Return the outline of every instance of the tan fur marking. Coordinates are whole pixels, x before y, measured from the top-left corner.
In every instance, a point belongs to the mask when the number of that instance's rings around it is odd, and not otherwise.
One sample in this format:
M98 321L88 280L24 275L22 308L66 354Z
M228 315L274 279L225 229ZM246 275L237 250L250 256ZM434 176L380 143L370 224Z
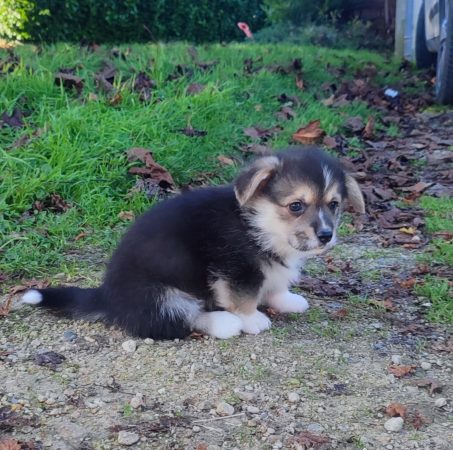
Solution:
M237 314L250 314L254 312L258 304L258 299L247 297L240 297L231 290L227 281L219 279L213 283L212 288L215 293L216 304L228 311Z
M294 187L294 189L290 196L284 197L281 200L281 204L285 206L291 203L299 200L304 202L305 204L309 205L315 202L317 198L317 194L314 188L308 184L299 184L298 186Z
M326 192L324 194L324 202L327 204L331 202L332 201L336 201L340 202L341 201L341 197L340 193L338 189L339 186L338 183L334 183L334 184L330 186Z
M346 175L346 185L348 196L348 200L351 205L356 212L363 214L365 213L365 204L363 196L359 186L356 180L350 175Z

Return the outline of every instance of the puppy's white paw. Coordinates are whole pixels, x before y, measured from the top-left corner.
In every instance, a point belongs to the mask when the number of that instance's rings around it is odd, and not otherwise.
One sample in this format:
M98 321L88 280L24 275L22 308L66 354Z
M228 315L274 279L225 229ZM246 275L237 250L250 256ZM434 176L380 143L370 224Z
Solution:
M238 314L238 315L242 321L242 331L248 334L257 334L270 328L271 326L271 322L269 318L264 314L259 311L255 311L254 313L248 315L242 314Z
M211 312L206 312L202 313L196 317L193 323L193 328L198 331L202 332L214 337L221 339L227 339L240 334L243 325L241 319L232 313L225 311L215 311Z
M302 313L306 311L309 307L307 300L302 296L286 291L287 292L272 295L268 300L267 304L279 312L284 313Z

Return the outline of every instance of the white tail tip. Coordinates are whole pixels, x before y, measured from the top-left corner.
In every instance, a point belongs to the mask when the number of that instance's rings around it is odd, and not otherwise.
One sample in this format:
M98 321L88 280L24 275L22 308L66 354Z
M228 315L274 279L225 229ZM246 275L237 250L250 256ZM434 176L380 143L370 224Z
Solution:
M38 304L42 302L43 298L42 294L39 291L35 290L28 290L22 297L22 303L34 305Z

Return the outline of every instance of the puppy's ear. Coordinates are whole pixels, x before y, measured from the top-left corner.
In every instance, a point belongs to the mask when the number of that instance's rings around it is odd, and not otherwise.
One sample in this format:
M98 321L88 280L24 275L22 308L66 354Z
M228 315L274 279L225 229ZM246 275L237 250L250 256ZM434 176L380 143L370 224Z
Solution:
M365 214L365 204L363 196L359 186L356 180L350 175L346 174L346 181L347 197L348 201L355 211L361 214Z
M277 170L280 165L279 159L275 156L267 156L258 159L251 165L243 170L236 179L234 186L235 194L238 201L241 206L246 203L262 189L270 178Z

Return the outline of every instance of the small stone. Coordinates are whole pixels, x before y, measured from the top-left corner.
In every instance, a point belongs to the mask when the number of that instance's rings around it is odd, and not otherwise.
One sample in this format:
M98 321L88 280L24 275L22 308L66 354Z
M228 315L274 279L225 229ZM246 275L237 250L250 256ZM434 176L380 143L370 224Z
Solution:
M391 358L392 363L396 365L400 365L402 363L402 359L401 355L392 355Z
M247 412L251 413L252 414L258 414L260 411L258 407L254 406L247 406Z
M269 435L275 434L275 429L274 429L270 427L268 429L267 427L266 433Z
M136 341L131 339L131 340L124 341L122 344L122 348L127 352L129 353L133 353L135 352L137 348L137 344Z
M251 361L252 360L256 360L257 358L256 354L254 353L253 352L250 356Z
M432 364L428 362L425 362L425 361L421 363L421 368L425 370L430 370L432 366Z
M315 434L320 433L321 433L325 430L324 429L319 423L312 423L307 426L307 431L308 431Z
M295 392L289 392L287 396L288 397L288 401L292 403L296 403L300 401L300 395Z
M404 422L403 418L399 417L395 417L390 419L385 422L384 427L387 431L394 432L400 432L403 427Z
M234 407L231 405L225 402L221 402L217 404L216 409L216 413L221 416L228 416L234 414Z
M445 398L437 398L434 403L436 407L441 408L447 405L447 399Z
M74 342L77 338L78 336L76 332L72 330L68 330L63 333L63 337L65 341L70 342Z
M149 345L154 344L155 340L154 342L154 339L149 338L145 338L144 341L145 344Z
M130 400L130 406L131 404L132 408L137 409L145 405L144 396L142 393L136 393L134 397Z
M134 444L139 441L140 437L137 433L125 431L123 430L118 433L118 439L117 439L119 444L127 446L130 446Z
M254 400L256 398L256 394L249 392L237 392L237 395L241 400L249 402Z
M192 429L193 432L197 433L201 431L201 428L198 426L193 426Z

